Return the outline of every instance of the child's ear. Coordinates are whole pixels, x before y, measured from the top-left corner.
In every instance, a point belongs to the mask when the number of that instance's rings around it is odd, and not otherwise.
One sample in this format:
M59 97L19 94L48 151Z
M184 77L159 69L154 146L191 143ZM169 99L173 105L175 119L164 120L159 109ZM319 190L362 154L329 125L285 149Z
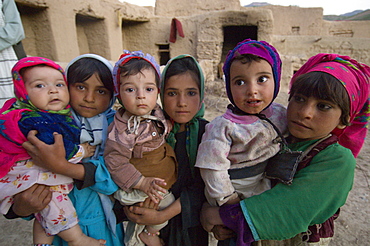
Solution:
M343 129L348 125L345 125L341 123L340 122L337 126L338 129ZM350 120L350 116L347 116L347 122L351 121Z
M341 124L338 124L336 128L340 129L344 129L346 126L346 125L339 123Z

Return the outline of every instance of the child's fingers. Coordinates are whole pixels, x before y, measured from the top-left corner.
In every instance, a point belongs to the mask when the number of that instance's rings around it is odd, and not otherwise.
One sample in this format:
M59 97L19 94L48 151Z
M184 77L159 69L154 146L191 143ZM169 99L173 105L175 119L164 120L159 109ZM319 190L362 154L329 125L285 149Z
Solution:
M160 200L159 199L157 196L151 193L147 195L149 196L149 197L154 203L158 204L156 203L159 203Z

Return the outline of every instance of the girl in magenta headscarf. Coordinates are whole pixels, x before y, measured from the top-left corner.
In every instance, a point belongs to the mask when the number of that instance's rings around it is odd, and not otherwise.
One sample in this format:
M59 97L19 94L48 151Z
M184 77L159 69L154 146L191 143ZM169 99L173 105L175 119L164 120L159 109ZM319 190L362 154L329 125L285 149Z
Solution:
M289 245L308 245L315 242L328 243L334 234L333 220L338 216L339 208L343 206L352 187L356 162L355 158L358 154L363 144L367 131L366 126L369 119L369 90L370 68L348 57L334 54L318 54L307 61L292 78L287 116L290 135L287 139L290 150L303 151L315 146L300 163L291 185L279 183L271 189L261 194L246 199L235 205L224 205L218 208L210 207L203 207L203 226L209 231L215 232L216 238L223 239L228 238L220 225L224 225L237 233L237 245L249 245L253 242L263 240L258 245L271 245L267 240L282 240L289 239ZM285 242L276 242L272 245L284 245Z
M72 178L57 174L35 165L22 145L26 140L27 134L32 130L38 130L37 138L51 145L54 141L54 132L64 135L64 145L67 159L74 163L78 163L82 159L93 155L95 148L86 143L78 144L80 131L73 119L69 105L69 94L65 75L63 69L53 61L42 57L27 57L18 61L12 69L13 79L16 97L8 100L0 111L0 212L6 214L13 203L13 196L29 188L35 184L41 184L49 186L52 191L52 199L47 207L35 215L36 219L34 225L34 244L50 245L54 237L49 237L57 234L73 245L102 245L103 240L98 240L85 236L79 226L76 211L67 194L72 190L73 184Z

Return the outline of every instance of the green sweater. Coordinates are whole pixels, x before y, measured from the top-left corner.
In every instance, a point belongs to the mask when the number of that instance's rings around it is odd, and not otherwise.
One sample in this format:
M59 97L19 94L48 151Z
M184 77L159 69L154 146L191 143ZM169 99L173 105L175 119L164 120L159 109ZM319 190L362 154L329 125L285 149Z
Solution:
M307 230L308 226L322 223L332 216L341 206L343 206L352 187L356 162L350 150L343 147L336 143L329 146L316 155L311 161L310 165L296 173L292 185L277 184L274 188L263 193L246 199L240 203L245 217L252 231L255 240L281 240L291 238L298 234ZM308 141L292 144L289 147L293 150L304 150L317 140Z

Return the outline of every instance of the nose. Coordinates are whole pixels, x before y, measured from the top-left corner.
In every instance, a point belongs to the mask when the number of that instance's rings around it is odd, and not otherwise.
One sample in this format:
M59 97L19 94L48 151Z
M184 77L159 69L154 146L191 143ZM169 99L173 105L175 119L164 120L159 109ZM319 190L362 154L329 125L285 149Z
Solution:
M314 113L314 109L313 105L307 104L303 105L300 109L300 110L297 111L299 115L303 117L308 119L312 118Z
M95 98L94 97L94 93L89 91L88 90L85 94L84 99L86 102L94 102Z
M258 86L254 83L248 83L246 87L245 85L246 90L246 94L249 95L253 95L257 94L257 90L258 92L257 88Z
M49 92L49 93L54 94L59 92L56 86L51 86Z
M137 97L136 95L137 99L145 99L145 95L144 90L139 89L137 92Z
M187 105L186 99L184 95L180 95L178 98L177 105L179 107L186 107Z

